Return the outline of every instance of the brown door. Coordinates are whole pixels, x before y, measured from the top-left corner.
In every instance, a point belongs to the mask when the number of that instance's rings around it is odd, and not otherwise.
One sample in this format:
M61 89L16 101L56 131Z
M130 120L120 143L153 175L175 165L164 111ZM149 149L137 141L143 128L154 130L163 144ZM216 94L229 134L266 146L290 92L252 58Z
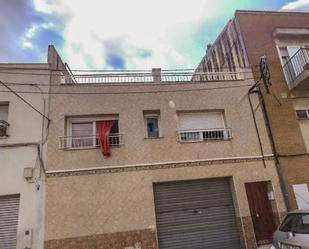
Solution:
M247 183L245 184L247 196L254 228L257 244L260 245L267 244L272 242L272 236L276 228L274 216L271 205L270 201L269 201L267 192L268 192L267 186L267 182L256 182L254 183Z

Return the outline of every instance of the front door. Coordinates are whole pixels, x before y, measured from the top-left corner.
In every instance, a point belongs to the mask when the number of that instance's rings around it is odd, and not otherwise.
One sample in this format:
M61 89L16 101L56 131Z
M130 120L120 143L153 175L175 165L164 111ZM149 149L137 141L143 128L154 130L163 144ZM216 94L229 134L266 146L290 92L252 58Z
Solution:
M274 216L270 202L268 196L267 182L257 182L253 183L247 183L245 184L247 196L248 199L251 216L253 223L256 239L258 245L268 244L272 242L272 236L276 229L275 221Z

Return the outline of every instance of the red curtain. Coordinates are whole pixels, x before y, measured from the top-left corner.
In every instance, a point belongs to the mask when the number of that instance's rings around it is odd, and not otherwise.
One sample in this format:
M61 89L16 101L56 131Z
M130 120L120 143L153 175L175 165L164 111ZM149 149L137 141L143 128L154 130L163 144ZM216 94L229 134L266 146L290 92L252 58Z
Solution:
M114 123L114 121L98 121L100 122L96 122L96 130L97 136L101 149L102 152L104 156L110 156L109 139L109 135L112 127Z

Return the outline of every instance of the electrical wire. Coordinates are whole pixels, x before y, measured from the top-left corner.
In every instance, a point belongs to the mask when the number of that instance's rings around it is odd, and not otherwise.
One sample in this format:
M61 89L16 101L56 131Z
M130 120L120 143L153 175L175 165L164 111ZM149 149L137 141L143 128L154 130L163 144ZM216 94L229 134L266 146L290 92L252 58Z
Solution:
M151 74L151 70L143 71L136 70L126 71L123 70L119 71L112 70L110 71L97 71L75 70L75 72L84 72L86 73L72 75L72 77L80 77L78 76L84 77L90 75L101 75L99 74L93 74L94 72L101 73L102 73L102 76L107 75L112 75L114 76L119 75L119 76L123 75L127 73L128 77L134 73L144 73ZM64 70L54 70L48 69L49 73L28 72L18 72L10 71L7 67L3 72L0 68L0 74L22 75L26 75L45 76L64 76L64 74L50 74L51 71L54 71L62 73L63 72L68 73L68 71ZM203 72L198 70L191 69L185 70L181 69L169 70L161 70L161 72L166 73L167 76L169 74L167 73L180 72L194 74L194 73L198 74L199 73L219 73L223 71L218 71L214 68L213 67L212 71ZM228 68L220 68L223 69L227 69L228 71ZM234 68L237 69L244 69L242 68ZM41 71L41 69L34 69L37 70ZM90 74L86 74L87 72L92 73ZM237 72L235 71L229 71L232 72ZM18 70L23 70L22 68ZM250 67L245 67L248 68ZM251 69L254 70L256 69Z
M137 86L145 85L149 85L153 82L129 82L109 83L78 83L70 84L68 83L66 84L58 82L55 82L50 85L52 86L69 86L73 85L92 87L97 87L115 85ZM186 81L164 82L154 84L156 85L179 85L184 84L182 85L195 84L212 84L215 82L221 82L225 80L214 80L212 81L204 81L206 82L200 81ZM40 83L29 83L5 81L5 84L9 85L28 86L48 86L48 84ZM251 77L247 78L241 79L242 81L251 80L256 80L256 78L254 77Z
M246 87L250 87L253 85L251 84L247 84L243 85L227 86L218 87L206 88L188 89L168 90L147 91L136 91L116 92L42 92L43 94L50 95L104 95L123 94L136 94L155 93L176 92L182 92L203 91L209 91L214 90L229 89ZM26 91L13 91L16 95L16 93L33 94L41 94L40 92ZM0 92L12 92L12 90L8 91L2 90L0 90ZM49 118L45 116L47 119ZM43 115L42 113L39 114Z
M17 91L15 91L6 85L4 82L0 81L0 85L1 84L10 91L6 91L6 92L10 92L12 93L20 99L35 111L45 118L50 122L52 121L45 115L40 111L37 109L30 103L17 93ZM40 92L34 92L40 94L42 93Z
M1 63L0 66L0 73L4 73L6 71L17 70L30 71L35 70L53 72L68 72L68 70L64 69L60 69L40 68L35 68L11 67L9 66L5 67L1 67ZM151 69L146 69L126 70L118 70L110 69L112 70L101 69L103 70L97 69L71 69L72 72L92 72L90 73L97 72L103 72L101 73L108 72L113 72L117 73L126 72L151 72ZM183 68L181 69L161 69L161 72L171 72L175 71L179 72L184 71L189 71L194 72L198 69L187 68ZM249 65L251 66L241 67L233 67L234 69L253 68L255 68L254 69L259 67L259 65ZM229 70L229 67L223 67L220 69L225 69ZM216 68L215 68L211 68L209 69L216 70ZM50 75L49 73L45 75ZM22 72L19 73L23 74Z

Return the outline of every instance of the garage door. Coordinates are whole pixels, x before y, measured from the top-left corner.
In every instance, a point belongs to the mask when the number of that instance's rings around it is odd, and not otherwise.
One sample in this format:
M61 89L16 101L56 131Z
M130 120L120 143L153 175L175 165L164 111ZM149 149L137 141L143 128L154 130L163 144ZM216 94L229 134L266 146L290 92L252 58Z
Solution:
M154 193L156 216L159 249L241 249L239 235L236 223L234 207L229 183L229 179L223 178L218 179L198 180L176 182L160 183L154 185Z
M16 249L16 237L17 233L19 202L19 195L14 195L12 196L0 196L0 248L3 249Z

